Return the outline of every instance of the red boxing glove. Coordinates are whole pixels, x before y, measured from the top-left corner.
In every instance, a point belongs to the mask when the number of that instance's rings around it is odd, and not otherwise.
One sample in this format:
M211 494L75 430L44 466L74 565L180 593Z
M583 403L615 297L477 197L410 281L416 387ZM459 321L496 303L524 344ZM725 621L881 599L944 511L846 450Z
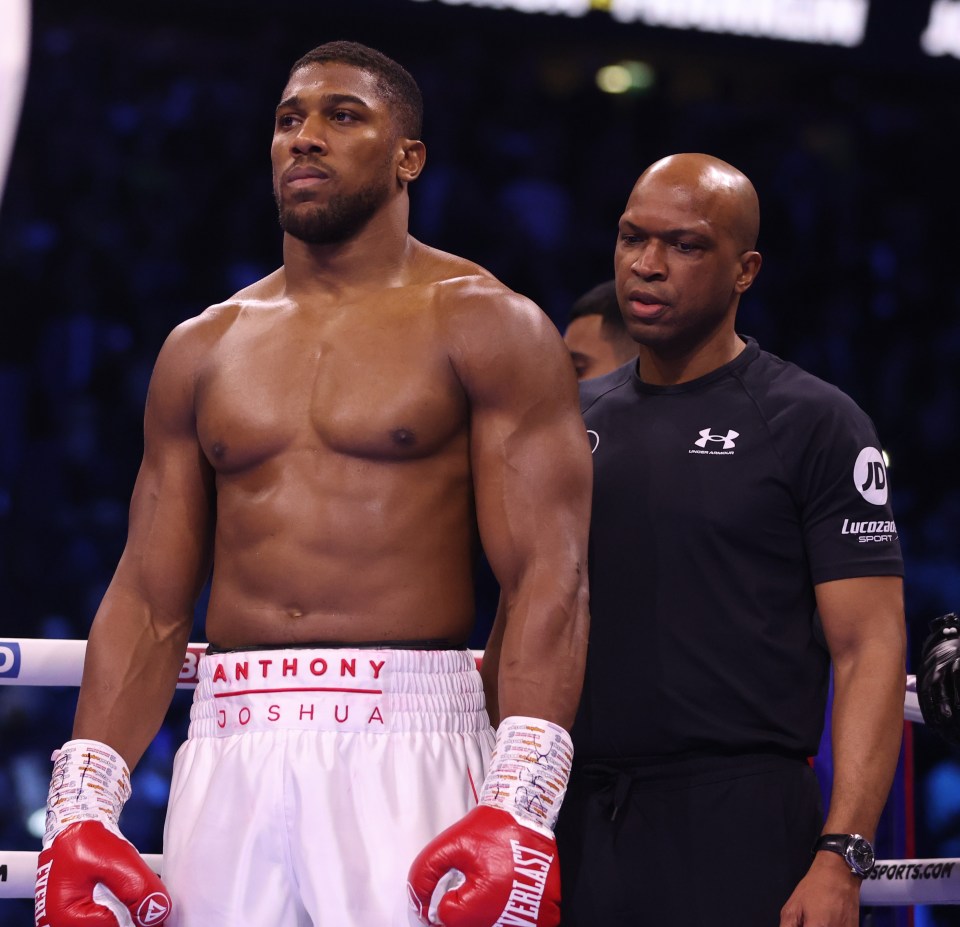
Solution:
M491 927L495 925L522 925L526 927L555 927L560 921L560 877L555 840L520 824L506 811L480 805L438 836L418 856L410 870L408 887L412 906L424 924L443 924L447 927Z
M54 754L54 765L47 805L46 831L39 860L35 893L35 922L38 927L160 927L171 911L171 898L158 876L150 869L118 829L119 814L130 793L129 773L121 757L98 741L73 740Z
M128 841L111 833L100 821L87 820L69 826L55 837L51 846L40 853L35 896L35 920L37 927L104 927L156 927L165 921L171 910L171 900L160 878L145 864L136 850Z
M553 829L566 788L572 759L572 744L565 730L540 719L509 717L500 724L489 771L481 791L480 805L434 839L414 860L407 879L410 905L422 924L449 927L556 927L560 921L560 874Z

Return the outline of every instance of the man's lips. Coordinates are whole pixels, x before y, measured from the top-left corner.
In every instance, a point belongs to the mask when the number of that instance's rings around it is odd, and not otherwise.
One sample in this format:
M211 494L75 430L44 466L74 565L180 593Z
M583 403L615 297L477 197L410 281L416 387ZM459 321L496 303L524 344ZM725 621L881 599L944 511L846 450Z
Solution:
M329 179L330 175L328 171L323 170L319 168L307 166L299 166L290 169L283 176L284 183L295 188L321 183Z
M653 294L639 294L635 293L628 295L627 302L629 314L633 317L639 319L649 319L656 318L665 311L668 305Z

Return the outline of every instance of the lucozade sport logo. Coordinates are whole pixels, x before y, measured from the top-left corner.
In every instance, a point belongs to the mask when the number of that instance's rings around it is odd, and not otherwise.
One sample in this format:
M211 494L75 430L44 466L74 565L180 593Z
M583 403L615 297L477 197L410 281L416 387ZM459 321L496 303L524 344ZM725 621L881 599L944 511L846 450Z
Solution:
M20 643L13 641L0 641L0 678L17 678L20 672L21 658Z

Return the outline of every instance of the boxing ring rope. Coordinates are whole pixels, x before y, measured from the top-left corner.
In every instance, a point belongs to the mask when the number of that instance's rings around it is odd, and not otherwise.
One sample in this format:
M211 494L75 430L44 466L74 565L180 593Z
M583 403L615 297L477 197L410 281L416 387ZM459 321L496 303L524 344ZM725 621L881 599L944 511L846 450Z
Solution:
M870 878L863 883L860 902L865 906L899 906L919 904L960 904L960 859L902 859L898 860L879 860ZM80 686L86 642L74 640L11 639L0 641L0 685L53 686ZM0 851L0 899L32 898L38 853L30 851ZM187 689L196 687L199 659L207 644L191 643L187 648L176 688ZM908 676L904 704L905 721L923 724L916 691L916 676ZM159 873L163 857L158 854L142 854L144 861ZM473 651L479 663L483 651Z

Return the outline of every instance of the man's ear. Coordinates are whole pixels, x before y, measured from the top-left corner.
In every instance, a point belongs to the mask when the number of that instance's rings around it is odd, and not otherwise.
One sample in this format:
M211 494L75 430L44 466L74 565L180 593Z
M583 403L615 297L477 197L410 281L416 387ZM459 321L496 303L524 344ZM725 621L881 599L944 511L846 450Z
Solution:
M762 264L762 257L760 253L756 251L745 251L740 255L741 267L736 279L735 290L739 295L745 292L751 286L759 271Z
M426 156L425 146L422 141L410 139L400 139L401 156L397 169L398 180L402 183L408 183L416 179L424 168Z

